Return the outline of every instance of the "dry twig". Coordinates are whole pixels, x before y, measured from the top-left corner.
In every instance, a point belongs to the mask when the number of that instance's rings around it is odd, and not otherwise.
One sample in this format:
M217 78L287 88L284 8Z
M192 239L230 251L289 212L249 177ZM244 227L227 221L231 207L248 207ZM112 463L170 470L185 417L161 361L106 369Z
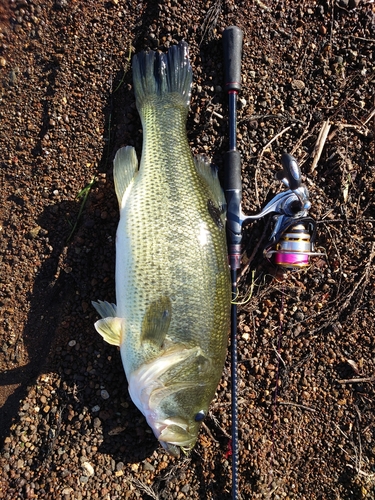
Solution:
M315 169L319 161L331 126L331 125L328 118L323 124L321 129L316 143L314 148L313 155L313 161L310 169L310 173L312 173Z
M365 286L369 279L372 262L375 256L375 242L373 242L371 249L370 255L365 267L363 274L354 286L351 292L346 296L345 300L341 306L335 306L334 312L332 312L330 319L317 328L313 330L310 334L311 335L315 334L320 331L332 324L341 316L343 312L350 304L352 298L362 284ZM342 274L340 271L340 276Z
M159 500L159 495L150 486L136 478L130 478L131 482L141 491L145 493L150 497L155 500Z
M207 34L209 39L212 35L216 27L222 8L222 0L216 0L209 8L205 17L202 27L202 35L201 40L199 45L201 45Z
M372 245L371 251L368 262L366 263L365 270L361 277L358 281L353 288L353 289L348 295L344 303L341 307L341 312L345 309L347 308L350 303L351 299L356 292L359 287L362 283L364 280L365 284L366 284L369 278L369 273L371 264L375 256L375 241Z
M309 407L305 405L299 404L293 402L283 401L278 401L278 404L288 406L292 406L309 411L314 412L316 411L316 409Z
M370 383L375 381L375 376L371 377L365 377L349 379L340 379L342 380L337 379L337 382L341 384L358 383Z
M211 431L207 425L206 426L205 422L202 422L202 427L207 433L212 440L213 441L217 443L219 442L213 435Z

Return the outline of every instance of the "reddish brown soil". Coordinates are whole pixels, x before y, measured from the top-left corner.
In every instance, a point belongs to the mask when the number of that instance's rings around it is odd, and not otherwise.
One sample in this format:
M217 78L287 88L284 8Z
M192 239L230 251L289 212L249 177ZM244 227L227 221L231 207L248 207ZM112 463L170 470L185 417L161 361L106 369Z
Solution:
M97 317L89 302L98 299L114 301L114 245L118 214L112 178L112 159L119 146L130 144L141 152L142 130L134 102L129 55L148 48L164 50L183 38L189 43L194 76L192 103L187 126L192 152L208 154L220 168L228 144L226 95L223 91L222 30L235 23L244 30L241 101L238 113L238 139L243 161L243 211L253 213L283 187L274 180L283 150L293 153L300 163L318 225L317 247L326 255L315 258L307 271L282 276L263 260L261 249L268 235L267 220L248 226L244 233L243 274L239 281L240 298L246 298L253 285L251 300L239 306L239 340L240 488L243 499L375 499L374 334L375 116L374 3L367 1L185 1L4 0L0 5L0 232L0 429L2 449L0 457L0 499L103 499L230 499L231 483L229 443L230 425L230 356L208 418L192 455L178 461L165 455L129 397L118 350L104 343L92 326ZM332 124L318 163L312 172L319 132L328 118ZM85 201L82 190L94 182Z

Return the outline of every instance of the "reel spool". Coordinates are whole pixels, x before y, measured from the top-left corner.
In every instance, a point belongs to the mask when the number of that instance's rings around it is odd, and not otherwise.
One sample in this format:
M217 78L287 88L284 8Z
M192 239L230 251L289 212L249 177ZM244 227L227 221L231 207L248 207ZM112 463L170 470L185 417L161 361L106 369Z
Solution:
M302 224L298 224L291 229L289 233L284 234L277 245L274 257L275 263L280 266L289 268L302 267L308 266L309 262L309 252L311 252L310 235Z
M309 257L312 255L318 255L314 250L314 244L316 232L316 225L315 220L310 217L297 219L285 218L282 222L283 227L273 234L270 242L267 246L264 251L265 256L270 260L272 259L275 264L287 270L296 270L309 266Z

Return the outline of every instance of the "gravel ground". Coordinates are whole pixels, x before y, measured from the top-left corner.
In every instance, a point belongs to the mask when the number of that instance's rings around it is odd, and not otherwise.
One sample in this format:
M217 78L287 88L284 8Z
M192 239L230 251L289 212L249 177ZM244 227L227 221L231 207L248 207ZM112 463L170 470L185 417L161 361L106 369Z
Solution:
M226 97L223 88L221 32L234 23L244 30L243 88L239 105L238 141L243 160L244 212L254 213L282 187L274 179L284 149L299 160L313 205L310 213L318 220L318 247L327 255L315 258L309 270L283 276L263 261L257 246L266 240L267 220L249 226L244 233L243 272L239 282L240 296L246 298L253 288L251 300L239 307L239 338L240 488L243 499L375 499L375 371L374 312L375 66L374 47L375 7L372 1L349 0L295 1L182 1L3 0L0 5L0 83L1 87L0 310L0 406L0 499L229 499L231 487L229 444L230 426L230 359L196 447L188 458L167 457L129 397L118 350L104 343L92 326L97 317L90 303L92 299L114 300L114 244L118 215L112 176L112 158L120 145L133 145L140 153L142 133L134 103L130 59L132 53L149 48L164 50L184 38L189 44L195 80L187 130L193 153L206 153L220 168L227 145ZM328 119L331 125L319 162L315 165L317 137Z

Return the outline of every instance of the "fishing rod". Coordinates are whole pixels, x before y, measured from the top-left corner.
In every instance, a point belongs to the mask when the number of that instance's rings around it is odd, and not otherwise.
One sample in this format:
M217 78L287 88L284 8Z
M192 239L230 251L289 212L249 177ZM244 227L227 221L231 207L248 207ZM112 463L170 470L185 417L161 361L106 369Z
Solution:
M276 178L284 184L288 190L277 194L257 215L244 216L241 207L242 190L241 169L241 156L236 144L237 126L237 104L238 94L241 89L241 68L243 33L237 26L230 26L223 31L223 46L225 81L225 89L228 94L229 150L225 153L223 182L227 205L227 235L232 294L231 319L231 372L232 416L232 500L238 500L238 461L239 457L238 436L238 415L237 388L238 384L237 331L237 272L241 265L242 225L258 220L269 214L273 214L271 235L263 250L264 257L287 270L295 270L309 266L309 257L322 254L314 251L316 232L316 221L307 214L311 206L307 188L302 182L300 167L294 157L284 152L281 160L283 169L276 174Z
M228 94L229 136L229 148L224 157L224 188L227 204L227 230L229 261L231 276L232 297L231 314L231 362L232 426L232 500L238 500L238 427L237 382L237 306L236 302L237 292L237 271L240 267L242 234L241 213L242 184L241 177L241 158L240 153L237 149L236 137L237 133L237 103L238 93L241 88L241 65L243 33L237 26L230 26L223 31L223 43L225 78L225 89Z

